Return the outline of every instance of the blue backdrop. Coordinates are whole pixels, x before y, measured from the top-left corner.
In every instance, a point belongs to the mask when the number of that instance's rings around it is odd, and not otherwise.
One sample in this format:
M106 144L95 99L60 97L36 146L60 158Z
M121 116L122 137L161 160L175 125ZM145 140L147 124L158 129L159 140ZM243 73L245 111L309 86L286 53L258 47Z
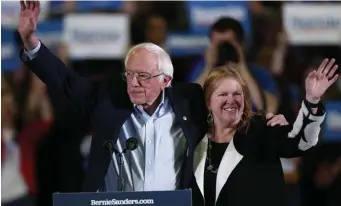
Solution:
M79 11L83 12L95 9L110 9L115 10L119 8L121 6L122 2L123 1L76 1L76 10ZM55 10L57 11L60 10L64 2L65 1L51 1L50 3L50 7L52 11Z
M2 72L13 71L19 69L20 62L19 53L19 49L16 44L15 39L15 30L11 29L3 28L2 26L1 31L1 49L2 53L1 58L1 62ZM63 25L61 20L54 20L52 21L45 21L40 23L37 27L37 35L42 42L53 52L56 52L61 39L62 39L62 31Z
M324 124L322 130L323 137L323 141L341 141L341 100L337 100L339 101L329 101L325 102L326 111L326 115Z
M46 21L39 23L39 25L37 27L37 35L42 42L53 52L55 53L57 50L61 40L62 40L63 21L61 20L49 20L51 21Z
M115 10L119 9L122 3L122 1L77 1L77 10L80 11L90 11L88 10L98 9Z
M1 27L1 68L2 72L17 70L19 67L19 55L15 40L15 34L14 30L9 29Z

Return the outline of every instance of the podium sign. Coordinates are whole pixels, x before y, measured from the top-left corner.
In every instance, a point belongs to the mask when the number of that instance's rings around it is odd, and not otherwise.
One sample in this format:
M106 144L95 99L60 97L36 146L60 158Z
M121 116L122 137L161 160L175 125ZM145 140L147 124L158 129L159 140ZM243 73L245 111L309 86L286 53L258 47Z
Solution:
M53 206L78 206L113 205L117 205L134 206L138 205L151 206L192 206L192 200L191 198L192 194L191 190L178 190L174 191L161 191L139 192L109 192L87 193L53 193Z

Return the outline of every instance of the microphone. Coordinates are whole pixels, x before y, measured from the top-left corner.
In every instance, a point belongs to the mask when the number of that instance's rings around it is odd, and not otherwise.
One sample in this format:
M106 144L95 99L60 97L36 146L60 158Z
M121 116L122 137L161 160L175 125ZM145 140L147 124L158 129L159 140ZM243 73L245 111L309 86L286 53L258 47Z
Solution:
M112 154L113 154L114 151L118 158L119 173L115 172L118 177L118 190L120 191L124 191L124 181L122 173L123 169L123 154L127 152L127 151L131 151L135 150L138 146L138 140L134 137L130 137L132 138L127 139L125 143L126 148L121 152L120 152L113 146L115 145L113 140L108 140L104 141L103 146L104 148L110 152L111 161L112 161L114 167L114 162ZM114 170L116 171L115 167Z
M103 147L103 148L109 151L111 155L111 159L112 159L112 155L115 151L115 154L121 153L114 147L115 144L113 140L106 140L105 142L104 140Z
M114 150L114 142L111 140L107 140L105 141L104 141L103 145L102 145L104 149L109 150Z
M138 140L134 137L132 137L126 140L126 147L123 152L124 153L127 151L132 151L136 149L137 149L138 145Z

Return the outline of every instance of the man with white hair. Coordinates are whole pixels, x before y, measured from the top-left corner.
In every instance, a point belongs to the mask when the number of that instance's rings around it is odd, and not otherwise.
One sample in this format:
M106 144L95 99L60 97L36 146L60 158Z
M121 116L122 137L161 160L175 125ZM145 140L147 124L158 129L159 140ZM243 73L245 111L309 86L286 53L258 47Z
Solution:
M136 191L169 190L189 188L192 177L194 148L207 131L206 110L204 97L201 87L197 84L184 83L171 85L173 74L173 66L169 56L163 49L154 44L148 43L139 44L130 50L125 59L126 70L121 77L114 80L117 87L96 87L87 79L77 76L73 71L69 69L40 42L35 34L40 8L39 1L21 1L21 10L18 29L26 50L20 55L23 61L47 86L52 95L58 95L76 103L80 114L92 122L92 140L89 159L83 191L93 192L98 191L115 191L119 188L117 183L118 163L116 155L112 154L115 160L111 162L111 156L103 147L103 143L109 140L114 142L117 150L122 151L126 140L131 137L135 137L138 141L138 148L124 155L123 159L124 163L122 174L124 178L124 191Z

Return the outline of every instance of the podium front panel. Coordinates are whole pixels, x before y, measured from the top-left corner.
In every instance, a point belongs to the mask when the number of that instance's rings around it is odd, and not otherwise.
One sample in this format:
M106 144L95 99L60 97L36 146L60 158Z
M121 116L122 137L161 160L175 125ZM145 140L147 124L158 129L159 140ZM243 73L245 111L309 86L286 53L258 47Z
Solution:
M191 194L192 196L191 190L177 190L173 191L161 191L139 192L109 192L87 193L53 193L53 205L56 206L102 206L113 205L136 206L140 205L147 206L192 206Z

